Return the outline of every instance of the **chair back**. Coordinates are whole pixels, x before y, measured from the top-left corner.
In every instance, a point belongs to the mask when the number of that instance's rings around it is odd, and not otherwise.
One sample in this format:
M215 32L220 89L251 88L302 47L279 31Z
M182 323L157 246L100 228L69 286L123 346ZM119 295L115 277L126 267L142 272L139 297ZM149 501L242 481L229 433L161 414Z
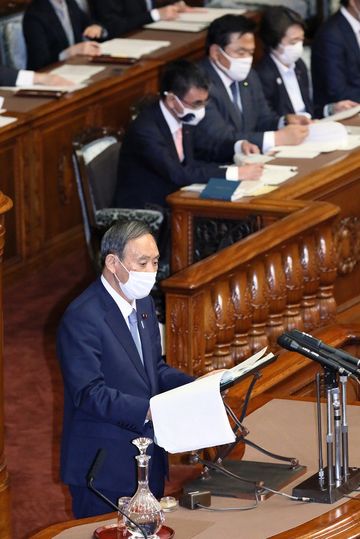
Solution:
M99 231L96 216L98 210L112 207L117 181L117 170L118 158L123 132L105 128L89 128L74 139L73 144L73 165L82 214L85 237L90 256L96 267L98 263L97 258L99 244L103 231Z
M17 13L1 18L0 23L0 50L1 62L8 67L11 67L17 69L26 69L27 61L27 53L25 41L23 33L22 24L23 13Z

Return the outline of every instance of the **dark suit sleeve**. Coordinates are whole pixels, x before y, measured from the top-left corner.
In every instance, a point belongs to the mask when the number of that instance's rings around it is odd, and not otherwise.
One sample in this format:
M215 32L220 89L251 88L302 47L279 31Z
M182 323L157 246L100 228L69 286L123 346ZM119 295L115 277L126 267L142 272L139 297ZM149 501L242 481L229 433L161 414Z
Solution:
M19 72L15 69L3 66L0 66L0 85L7 86L15 86L17 77Z
M26 12L23 21L23 31L26 43L27 51L27 64L29 69L37 70L46 67L58 59L54 60L49 44L47 33L44 28L42 19L31 13Z
M314 82L315 97L318 104L323 105L345 99L350 99L355 101L359 101L360 91L358 85L352 83L352 78L349 72L349 66L346 60L346 55L344 49L344 39L337 30L323 32L315 41L312 52L312 70ZM316 80L321 81L321 87L326 88L327 96L316 95ZM350 25L348 32L352 32Z
M225 177L227 171L215 163L207 163L191 159L183 165L178 159L172 157L169 151L169 141L164 137L159 137L157 130L154 130L153 124L142 122L133 126L134 130L131 138L136 144L138 158L142 161L144 166L149 168L152 172L179 187L195 183L204 183L208 181L210 177Z
M109 38L117 37L136 29L140 28L144 25L153 22L150 12L140 9L138 10L134 8L136 4L130 10L126 7L128 2L136 2L136 0L92 0L92 7L94 16L107 30L109 34Z

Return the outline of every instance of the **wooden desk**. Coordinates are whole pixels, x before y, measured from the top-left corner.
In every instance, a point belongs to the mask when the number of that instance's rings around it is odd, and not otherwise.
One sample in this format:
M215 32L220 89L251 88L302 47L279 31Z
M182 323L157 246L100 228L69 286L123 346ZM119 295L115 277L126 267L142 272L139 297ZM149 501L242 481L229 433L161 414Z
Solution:
M0 164L2 172L2 189L13 198L15 209L8 223L8 241L5 256L5 279L12 279L63 252L83 245L83 236L80 209L75 181L72 168L72 139L87 126L97 126L126 127L130 118L130 107L144 95L157 92L161 66L177 58L187 57L194 59L203 56L205 33L157 32L143 29L132 36L138 38L170 40L171 45L152 54L133 66L104 65L104 71L96 75L87 87L59 99L18 97L9 91L1 91L5 98L4 106L10 114L22 119L15 124L0 130ZM88 60L80 58L71 59L71 63L85 64Z
M181 508L176 512L166 515L166 523L175 530L175 538L182 539L202 538L207 539L216 539L220 537L240 537L239 533L233 531L240 529L242 537L254 539L308 539L336 537L342 539L357 537L360 532L360 505L358 500L341 500L332 506L321 504L300 504L279 496L274 496L260 504L256 510L239 513L210 513L203 511L191 511ZM244 423L251 433L251 440L274 451L299 458L300 462L308 467L307 475L311 475L317 467L315 407L313 403L290 400L283 401L274 399L256 410L245 419ZM96 518L55 525L34 535L31 539L91 539L93 530L102 523ZM359 406L350 406L349 410L350 438L350 458L353 466L360 463L357 449L360 438L360 432L358 428L360 410ZM238 507L250 503L228 498L212 498L212 505L218 507ZM245 455L246 460L267 461L267 457L251 449L247 449ZM299 484L305 476L287 487L282 491L290 493L293 485Z

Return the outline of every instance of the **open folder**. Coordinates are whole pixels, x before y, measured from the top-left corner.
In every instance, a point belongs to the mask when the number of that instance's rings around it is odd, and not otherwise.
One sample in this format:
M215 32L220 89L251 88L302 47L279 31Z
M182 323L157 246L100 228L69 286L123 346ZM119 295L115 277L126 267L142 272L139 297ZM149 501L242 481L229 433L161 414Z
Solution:
M265 355L266 347L240 364L228 370L219 372L209 376L200 378L196 381L152 397L150 401L150 406L155 435L155 442L171 453L183 452L231 443L235 441L235 436L227 416L221 392L246 376L254 372L260 367L274 360L275 356L271 353Z

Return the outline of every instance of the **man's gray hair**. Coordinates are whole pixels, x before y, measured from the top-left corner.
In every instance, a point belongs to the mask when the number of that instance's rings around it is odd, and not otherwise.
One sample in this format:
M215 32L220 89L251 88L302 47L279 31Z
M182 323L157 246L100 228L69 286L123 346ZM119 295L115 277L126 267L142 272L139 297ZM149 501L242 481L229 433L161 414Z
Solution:
M105 259L108 254L114 254L118 256L121 261L123 258L124 250L127 244L131 240L136 239L144 235L150 234L153 235L151 230L148 225L140 221L132 220L134 221L118 222L111 226L105 233L101 242L101 262L103 267L105 264Z

